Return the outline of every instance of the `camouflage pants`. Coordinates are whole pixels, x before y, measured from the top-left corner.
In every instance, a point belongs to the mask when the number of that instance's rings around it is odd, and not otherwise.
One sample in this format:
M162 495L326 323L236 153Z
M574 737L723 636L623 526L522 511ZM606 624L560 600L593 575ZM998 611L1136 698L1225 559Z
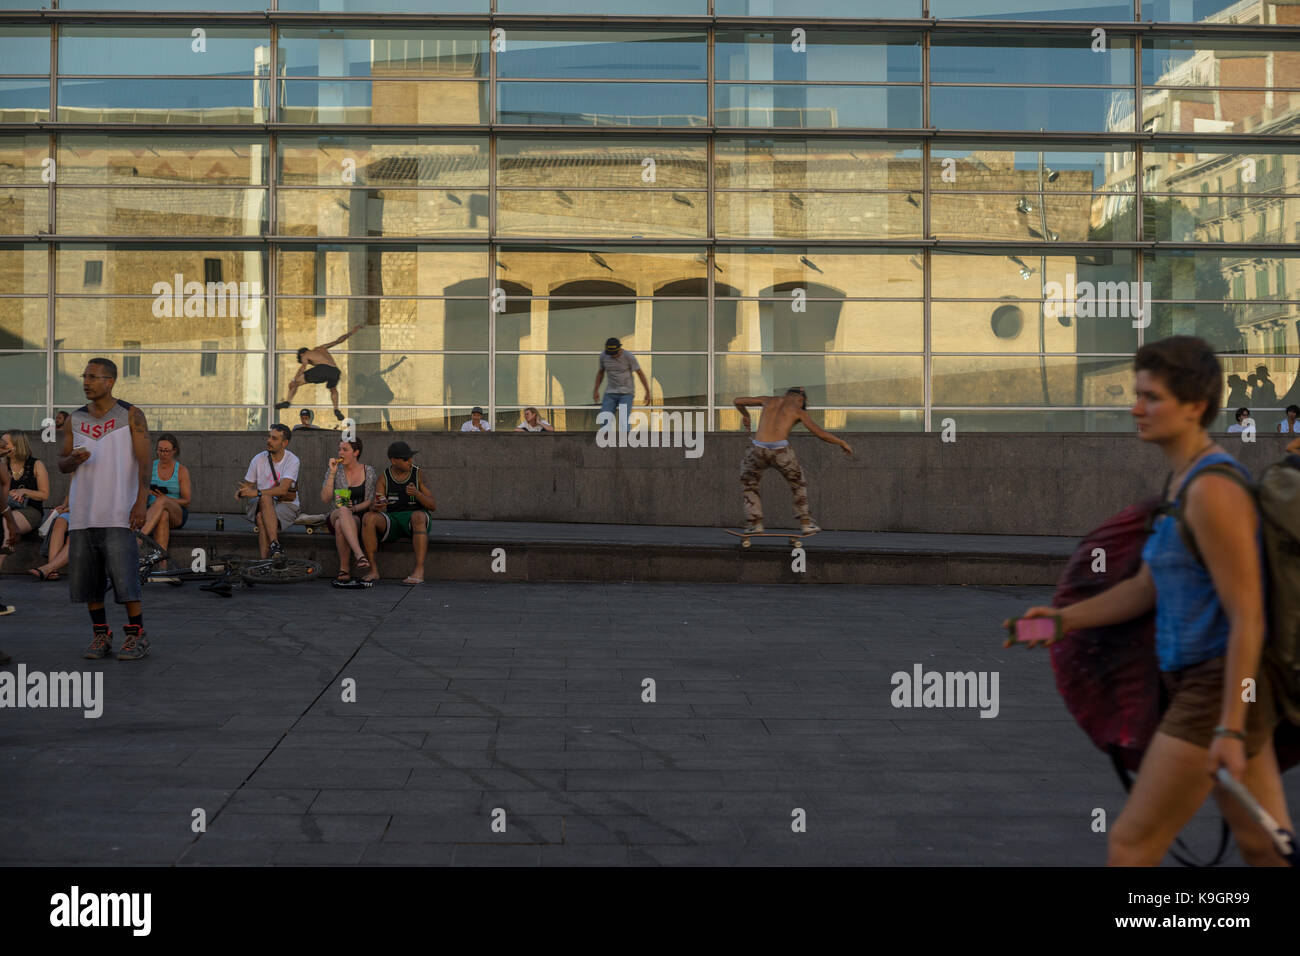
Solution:
M791 446L778 449L769 449L751 445L742 463L740 477L746 523L751 524L763 521L762 504L759 489L763 472L770 467L775 467L785 478L792 490L795 514L801 523L813 523L808 506L807 486L804 473Z

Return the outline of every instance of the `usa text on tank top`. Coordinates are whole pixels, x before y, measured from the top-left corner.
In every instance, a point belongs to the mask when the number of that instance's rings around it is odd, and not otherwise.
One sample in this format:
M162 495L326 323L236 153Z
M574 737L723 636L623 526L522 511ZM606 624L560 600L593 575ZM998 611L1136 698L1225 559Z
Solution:
M406 491L406 485L414 485L418 490L419 484L419 466L412 466L411 475L403 481L399 482L393 477L391 467L385 470L386 486L386 493L388 500L387 510L391 512L402 512L416 510L420 506Z
M132 405L119 399L104 417L96 418L85 405L72 413L70 424L75 448L87 448L91 457L80 465L73 474L71 485L70 530L105 527L129 527L130 511L138 495L140 478L129 421Z

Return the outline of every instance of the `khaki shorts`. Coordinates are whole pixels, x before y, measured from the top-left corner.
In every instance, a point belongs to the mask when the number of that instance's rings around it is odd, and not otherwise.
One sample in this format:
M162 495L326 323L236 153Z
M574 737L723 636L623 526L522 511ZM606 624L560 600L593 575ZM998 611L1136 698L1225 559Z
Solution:
M1161 678L1170 696L1170 705L1163 715L1158 732L1183 740L1208 750L1214 738L1213 731L1218 724L1221 712L1225 673L1225 658L1221 656L1175 672L1161 672ZM1256 676L1256 701L1247 704L1246 719L1246 753L1248 758L1256 756L1272 738L1277 719L1272 693L1272 686L1266 670L1262 666Z

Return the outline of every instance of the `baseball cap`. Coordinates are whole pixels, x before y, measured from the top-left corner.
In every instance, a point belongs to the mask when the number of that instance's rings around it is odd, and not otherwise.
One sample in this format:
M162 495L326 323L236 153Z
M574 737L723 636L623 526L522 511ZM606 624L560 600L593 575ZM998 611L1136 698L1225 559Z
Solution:
M622 348L620 340L614 337L610 337L605 344L605 352L612 355Z
M308 408L305 408L300 411L300 417L305 416L314 417L314 413Z
M474 406L471 411L472 415L473 413L484 414L484 410L479 406Z
M410 447L405 441L397 441L390 444L387 449L386 457L400 459L409 459L419 452Z

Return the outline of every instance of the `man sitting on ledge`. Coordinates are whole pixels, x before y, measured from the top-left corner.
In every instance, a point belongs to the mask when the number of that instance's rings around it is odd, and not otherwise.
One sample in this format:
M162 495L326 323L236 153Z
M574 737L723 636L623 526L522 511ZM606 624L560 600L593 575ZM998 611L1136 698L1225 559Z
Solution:
M369 572L355 582L355 586L370 587L380 577L376 554L378 544L408 537L412 540L415 558L414 571L402 582L410 586L424 583L424 564L428 546L427 538L432 511L436 509L436 502L424 479L419 467L412 464L412 458L416 453L404 440L391 443L386 452L391 464L378 478L373 506L365 515L363 522L363 545L370 564Z

